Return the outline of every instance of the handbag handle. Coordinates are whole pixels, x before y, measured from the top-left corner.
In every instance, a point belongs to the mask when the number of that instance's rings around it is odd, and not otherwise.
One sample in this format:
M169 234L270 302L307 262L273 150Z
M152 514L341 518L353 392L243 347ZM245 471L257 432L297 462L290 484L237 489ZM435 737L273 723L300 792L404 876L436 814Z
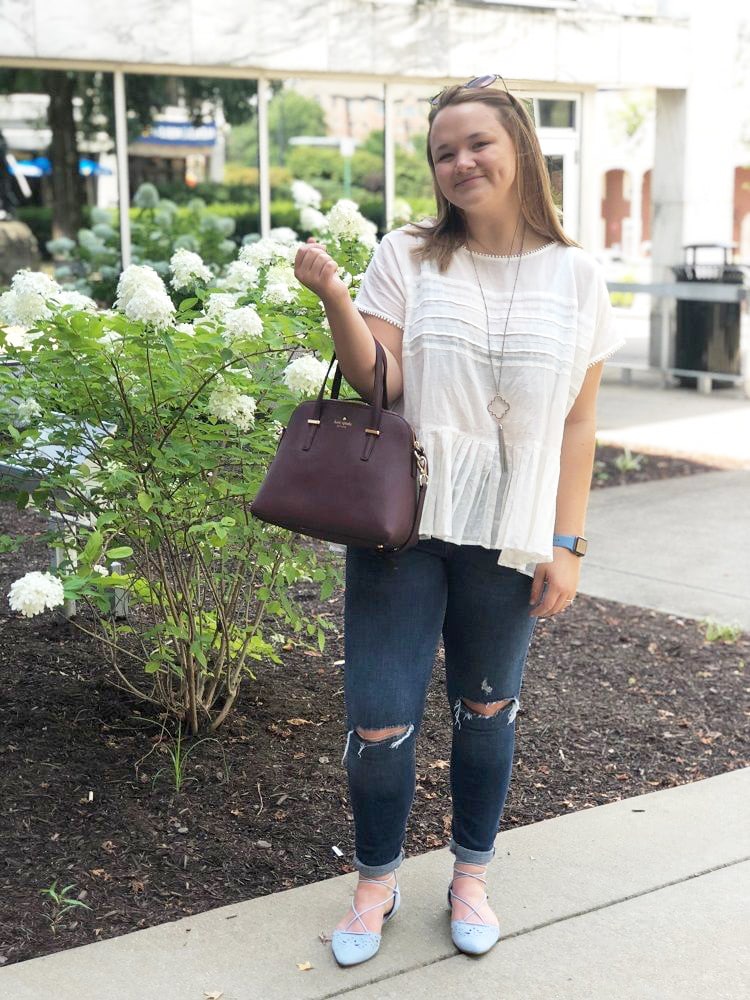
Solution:
M378 340L374 338L376 357L373 393L374 423L379 427L381 409L388 409L387 384L387 359L384 349ZM316 417L319 417L326 383L330 375L331 368L336 360L336 354L334 350L327 372L320 389L317 399L319 405L316 409ZM338 399L343 376L340 367L337 366L333 381L331 392L331 399Z

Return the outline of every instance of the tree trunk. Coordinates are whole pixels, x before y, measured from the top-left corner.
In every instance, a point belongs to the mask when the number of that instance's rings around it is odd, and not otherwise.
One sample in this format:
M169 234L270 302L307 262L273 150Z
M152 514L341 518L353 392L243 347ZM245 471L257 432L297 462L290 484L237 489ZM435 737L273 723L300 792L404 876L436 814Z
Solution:
M83 188L79 174L79 159L76 138L76 128L73 115L74 77L69 72L45 72L46 89L49 95L48 120L52 135L50 153L52 168L53 218L52 228L53 238L64 236L74 238L82 225Z

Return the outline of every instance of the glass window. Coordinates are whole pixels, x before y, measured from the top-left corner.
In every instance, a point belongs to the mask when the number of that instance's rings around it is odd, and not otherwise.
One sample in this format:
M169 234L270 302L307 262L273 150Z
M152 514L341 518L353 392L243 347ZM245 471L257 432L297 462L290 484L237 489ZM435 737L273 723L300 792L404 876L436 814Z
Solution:
M551 128L575 128L575 101L560 99L549 100L541 98L538 102L538 117L537 126Z

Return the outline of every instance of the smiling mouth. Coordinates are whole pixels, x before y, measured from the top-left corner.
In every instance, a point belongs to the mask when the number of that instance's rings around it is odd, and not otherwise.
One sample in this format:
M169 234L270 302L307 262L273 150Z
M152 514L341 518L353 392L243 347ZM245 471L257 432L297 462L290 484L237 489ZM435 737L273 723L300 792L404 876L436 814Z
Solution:
M455 186L460 186L465 184L474 180L481 179L481 175L476 175L465 179L457 183Z

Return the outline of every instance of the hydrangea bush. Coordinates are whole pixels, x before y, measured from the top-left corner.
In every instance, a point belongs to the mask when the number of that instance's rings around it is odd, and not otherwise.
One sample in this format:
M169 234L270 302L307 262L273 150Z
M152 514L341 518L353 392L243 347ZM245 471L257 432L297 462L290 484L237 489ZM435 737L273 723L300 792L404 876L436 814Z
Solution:
M170 200L161 198L153 184L145 183L138 188L133 199L135 213L131 220L131 255L133 263L150 265L163 279L169 276L168 262L176 250L181 249L199 260L204 272L202 280L209 282L237 253L237 245L232 238L235 226L234 219L213 214L199 197L189 202L187 214ZM76 241L65 237L49 241L46 247L58 262L54 276L60 284L79 291L109 306L113 301L121 270L120 241L115 212L94 207L91 214L92 226L79 231ZM184 266L173 273L172 287L179 292L181 280L189 273L188 257Z
M0 465L15 472L3 476L4 495L59 515L47 540L66 554L52 574L35 569L13 584L8 598L13 609L29 617L73 599L79 604L76 627L96 636L107 651L117 686L186 722L192 732L217 729L231 711L243 682L259 661L280 663L279 649L290 641L324 647L326 615L305 616L291 596L294 585L314 582L325 601L339 577L332 563L295 535L253 519L249 508L275 450L283 426L297 402L319 392L332 348L319 300L294 278L293 261L300 244L289 230L243 247L218 280L195 250L180 247L171 257L169 285L183 296L175 305L164 279L146 263L129 266L118 280L115 309L103 311L82 296L74 299L43 275L19 272L0 302L0 347L7 363L0 365ZM352 206L344 203L324 217L320 228L351 289L363 272L372 250L371 231ZM129 619L115 618L113 596L128 594Z

